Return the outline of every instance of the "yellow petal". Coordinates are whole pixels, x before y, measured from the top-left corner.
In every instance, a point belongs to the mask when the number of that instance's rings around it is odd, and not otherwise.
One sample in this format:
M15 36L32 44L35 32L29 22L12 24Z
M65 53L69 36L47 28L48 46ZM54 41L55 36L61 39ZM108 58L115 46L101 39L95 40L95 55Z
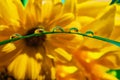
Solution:
M120 14L116 14L115 19L115 26L120 26L120 22L119 24L120 18Z
M0 25L0 32L4 30L10 28L8 26L4 25Z
M64 50L62 48L59 48L55 49L55 52L60 56L61 56L67 60L70 61L72 60L72 55L68 53Z
M56 74L55 76L56 70L53 66L51 69L51 78L54 80L56 79Z
M87 1L80 4L78 4L77 9L78 12L77 13L80 17L82 15L83 16L87 16L96 17L98 14L99 13L108 5L109 5L109 2L96 1L92 0L91 1Z
M118 39L120 36L119 37L120 31L120 26L115 26L111 35L110 38L117 41L120 41L120 39Z
M12 0L16 6L19 16L20 20L22 23L22 24L26 24L24 23L25 21L25 14L24 10L25 10L23 5L20 0ZM22 27L23 27L23 26L22 25Z
M49 35L48 38L47 46L48 44L55 47L59 47L64 49L68 51L70 53L74 52L82 43L83 41L83 36L78 35L64 34L55 34L53 35ZM63 44L64 44L64 45L63 46ZM64 46L65 45L67 46Z
M119 47L115 46L115 45L109 45L101 49L100 49L100 51L92 51L92 50L91 51L86 51L86 54L85 53L80 53L87 57L86 58L88 58L88 61L89 59L91 60L91 59L99 59L100 57L104 56L106 53L109 53L109 52L115 52L119 50ZM83 49L84 49L84 48ZM93 49L94 50L94 49Z
M64 4L64 10L63 8L65 14L66 13L71 13L69 12L74 13L77 11L75 11L76 9L77 0L66 0Z
M82 26L84 26L92 22L93 20L94 22L94 18L87 16L78 16L77 18L77 22L78 20L79 22Z
M92 66L92 72L95 76L101 80L118 80L116 77L110 74L106 73L109 69L106 67L96 64Z
M19 54L21 53L22 49L23 48L20 49L16 47L20 46L18 47L22 47L24 46L14 44L12 43L8 43L8 44L0 46L0 66L3 66L1 67L8 65L11 61L12 60ZM18 44L18 43L17 42L17 44Z
M112 6L108 7L101 13L96 17L98 18L94 20L96 21L94 21L89 24L85 26L84 26L82 30L84 31L91 30L96 33L96 35L104 36L105 37L109 36L109 33L110 35L113 29L114 23L114 22L116 7L115 6ZM108 28L109 26L109 30Z
M70 30L70 28L77 28L79 31L81 28L81 24L76 20L74 21L73 21L69 24L64 27L65 31Z
M62 77L65 77L69 74L73 74L78 70L76 66L71 66L59 65L61 66L57 66L58 71L56 71L60 73L58 74Z
M13 0L3 0L5 1L0 1L1 5L0 6L1 7L0 12L0 16L4 19L2 20L6 20L5 21L4 25L5 23L8 24L12 24L12 20L17 20L15 21L19 20L19 17L16 6L15 5L12 1ZM15 25L15 24L14 23L14 25Z
M27 71L26 76L31 79L35 80L39 75L41 68L41 62L39 63L33 58L29 57L27 60Z
M36 53L35 58L38 60L42 60L43 58L43 57L40 53Z
M62 3L61 2L61 0L53 0L54 4Z
M42 21L46 22L50 19L47 18L49 18L52 12L53 5L53 1L51 0L29 0L28 5L26 7L27 16L30 18L32 24L36 23L37 22L44 22ZM29 26L29 23L28 24Z
M42 1L41 10L41 17L42 21L48 22L47 21L47 20L50 16L52 12L53 5L53 1L51 0L44 0Z
M81 3L87 1L94 1L105 2L109 2L110 4L111 0L78 0L78 3Z
M8 53L16 49L16 47L13 43L9 43L7 44L2 48L2 52Z
M110 45L112 46L107 46L101 49L101 52L105 53L110 52L118 51L119 49L119 47L114 45ZM119 39L120 39L120 38L119 37Z
M120 6L117 4L114 5L117 7L117 13L120 14Z
M59 18L56 22L56 24L63 27L64 26L65 26L74 20L75 18L74 14L70 13L67 13L61 16L59 16Z
M58 3L54 5L52 11L48 25L55 24L55 21L58 19L60 18L58 17L62 15L62 5L63 7L62 3ZM50 27L51 26L47 27L50 28Z
M17 26L0 25L0 42L4 40L8 40L10 38L10 36L16 33L16 31L18 31L19 30L21 32L22 29L18 28ZM19 33L19 32L18 33Z
M108 52L99 59L98 62L99 63L110 68L111 69L120 69L120 62L119 64L120 60L120 53L119 55L120 51L119 49L118 51L114 51Z
M63 66L63 69L66 73L71 74L77 71L78 70L77 67L73 66Z
M25 16L26 14L26 18L25 22L26 20L25 24L26 23L25 27L26 25L28 29L30 26L30 28L34 26L35 26L36 22L37 22L37 18L42 17L40 15L41 15L41 11L40 13L41 7L41 1L39 0L29 0L27 5L25 9L25 14L26 12ZM35 3L35 1L36 1L36 2ZM38 5L38 3L39 3L39 4ZM39 13L39 16L38 14ZM41 19L42 18L40 18L40 19Z
M115 6L111 6L107 8L108 9L104 11L106 12L101 14L103 15L98 16L98 18L96 20L82 28L81 30L83 30L83 32L88 31L86 30L91 30L96 34L94 35L105 37L109 37L110 36L113 29L114 24L115 10L116 9ZM105 46L105 42L93 39L90 39L90 38L85 41L85 46L89 47L90 48L99 48L103 47L104 44Z
M16 56L16 60L15 58L12 63L8 66L8 71L13 74L16 79L24 79L27 67L27 62L28 56L26 54L23 54L19 55L17 58Z
M85 73L84 75L84 72L82 72L81 68L79 72L79 70L76 66L68 65L70 66L66 65L57 65L56 69L57 71L56 70L57 74L57 79L60 80L81 80L79 79L84 80L86 79ZM68 62L68 64L69 64L69 63Z
M89 0L77 0L77 3L80 3L88 1Z
M8 27L10 26L4 25L0 25L0 41L2 41L8 39L12 33L13 32L15 31L11 30L12 29Z

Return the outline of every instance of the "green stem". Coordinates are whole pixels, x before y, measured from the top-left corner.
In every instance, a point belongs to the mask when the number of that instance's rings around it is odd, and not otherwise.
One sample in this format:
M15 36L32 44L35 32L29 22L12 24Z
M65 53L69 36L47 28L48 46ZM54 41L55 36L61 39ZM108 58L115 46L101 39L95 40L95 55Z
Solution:
M2 45L12 42L23 39L32 37L36 36L40 36L44 34L62 34L60 33L64 34L62 33L67 34L75 34L80 35L91 38L103 41L113 44L119 47L120 47L120 42L115 41L107 38L105 38L98 36L93 36L95 35L91 36L90 36L86 34L78 32L43 32L39 34L32 34L24 36L23 36L16 38L11 39L2 41L1 43L0 41L0 45ZM63 36L64 36L64 35L63 34Z

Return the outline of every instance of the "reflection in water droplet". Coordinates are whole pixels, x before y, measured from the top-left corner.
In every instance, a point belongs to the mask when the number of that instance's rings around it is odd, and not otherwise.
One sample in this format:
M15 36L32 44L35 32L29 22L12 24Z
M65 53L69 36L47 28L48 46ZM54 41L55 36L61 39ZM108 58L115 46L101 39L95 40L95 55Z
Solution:
M38 34L44 32L44 29L37 29L33 32L36 34Z
M89 36L94 36L94 32L90 30L89 30L84 33Z
M78 32L79 31L78 28L76 28L72 27L74 28L70 28L70 32Z
M62 27L58 26L54 28L53 28L52 32L64 32L64 29Z
M12 35L11 34L10 39L17 38L21 37L21 35L17 33L16 33Z

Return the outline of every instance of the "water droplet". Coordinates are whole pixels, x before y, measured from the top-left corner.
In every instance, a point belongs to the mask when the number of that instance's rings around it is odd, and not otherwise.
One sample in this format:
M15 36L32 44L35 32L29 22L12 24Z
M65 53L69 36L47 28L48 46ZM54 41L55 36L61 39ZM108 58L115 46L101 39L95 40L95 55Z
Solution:
M89 30L84 33L89 36L94 36L94 32L90 30Z
M16 33L12 35L11 34L10 39L16 38L18 38L22 37L20 34Z
M52 32L64 32L64 29L62 27L58 26L54 28L53 28Z
M36 29L34 32L35 34L39 34L44 32L44 29L40 28L42 29L38 28L40 29Z
M78 28L70 28L70 32L78 32L79 31Z

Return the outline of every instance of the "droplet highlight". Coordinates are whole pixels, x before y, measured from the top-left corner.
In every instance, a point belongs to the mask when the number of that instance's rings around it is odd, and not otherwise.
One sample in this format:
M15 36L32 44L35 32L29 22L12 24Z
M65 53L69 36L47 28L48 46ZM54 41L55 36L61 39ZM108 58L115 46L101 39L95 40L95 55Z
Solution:
M10 39L16 38L18 38L22 37L20 34L16 33L12 35L11 34Z
M58 26L54 28L53 28L52 32L64 32L64 29L62 27Z
M44 29L37 29L33 32L36 34L39 34L44 32Z
M76 28L72 27L74 28L70 28L70 32L78 32L79 31L78 28Z
M89 30L84 33L88 36L92 36L90 37L94 36L94 32L90 30Z

